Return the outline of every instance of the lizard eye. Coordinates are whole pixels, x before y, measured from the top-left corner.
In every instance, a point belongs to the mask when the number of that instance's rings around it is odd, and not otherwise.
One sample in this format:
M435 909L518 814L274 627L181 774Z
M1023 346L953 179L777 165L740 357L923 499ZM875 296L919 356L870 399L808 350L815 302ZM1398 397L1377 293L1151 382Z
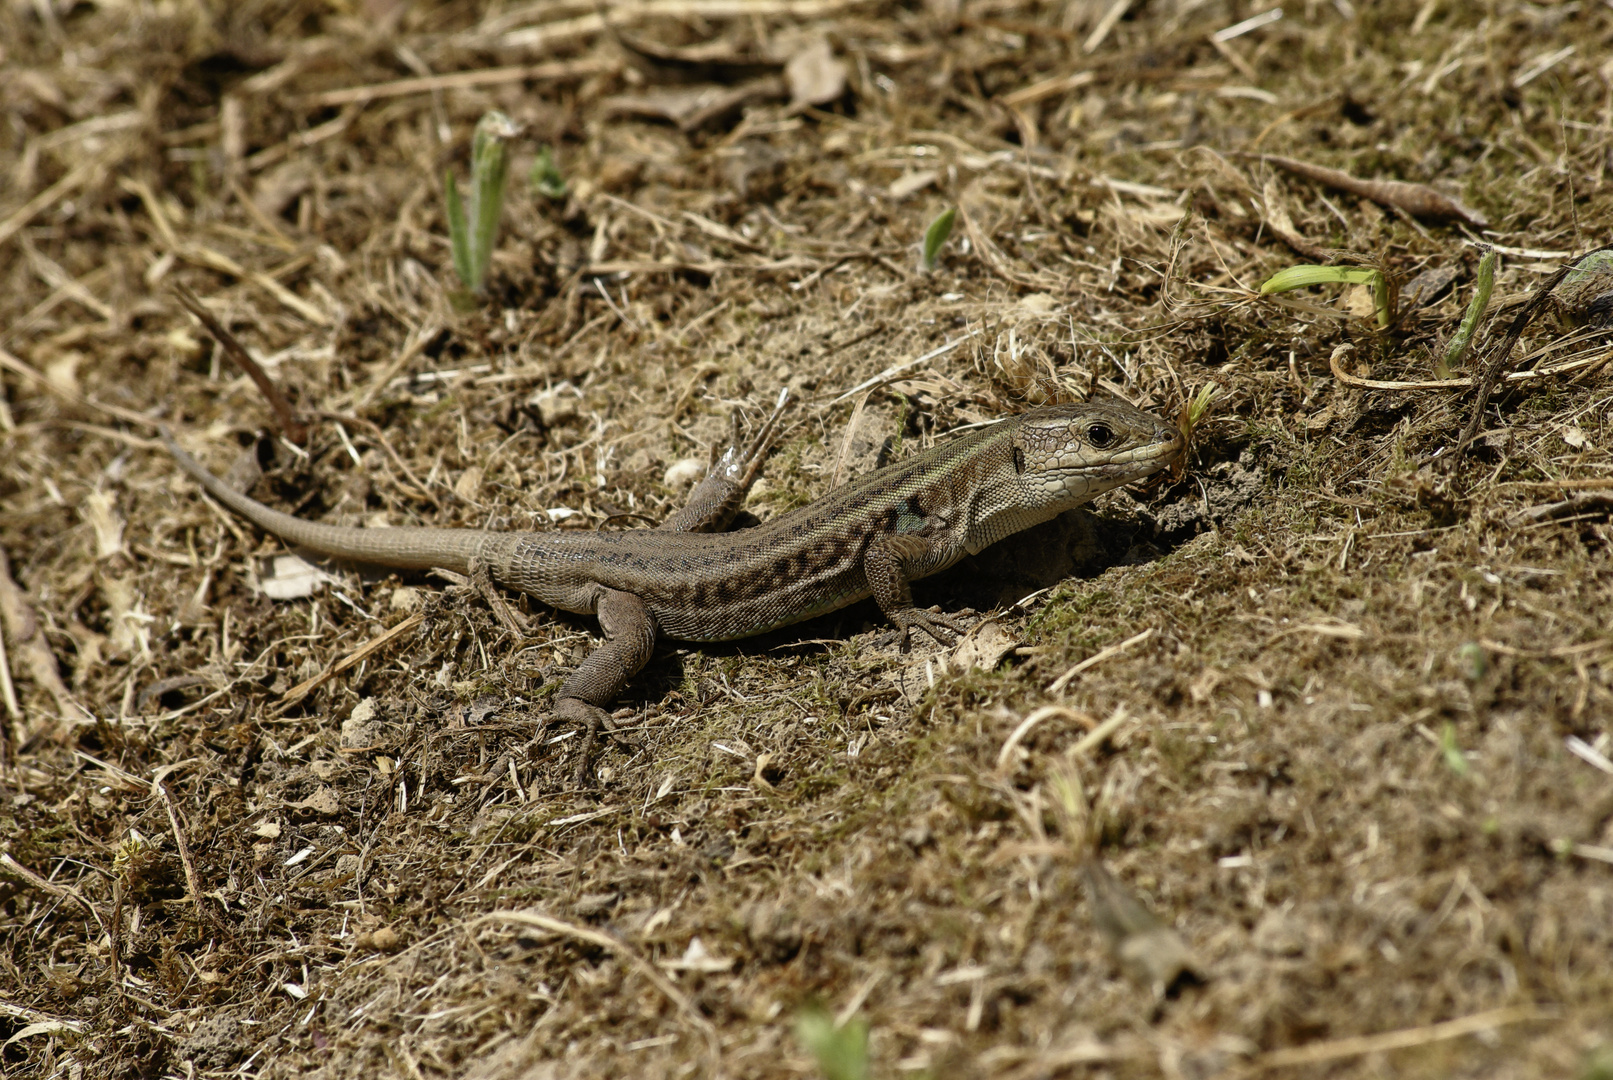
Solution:
M1096 423L1087 428L1087 438L1091 445L1099 449L1105 448L1115 440L1115 434L1108 425L1101 423Z

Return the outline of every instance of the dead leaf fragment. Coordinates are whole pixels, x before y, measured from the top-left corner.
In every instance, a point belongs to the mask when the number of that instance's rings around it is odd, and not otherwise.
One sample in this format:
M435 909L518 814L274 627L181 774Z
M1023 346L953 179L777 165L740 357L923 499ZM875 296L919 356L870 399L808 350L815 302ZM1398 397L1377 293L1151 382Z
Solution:
M619 95L602 102L604 116L624 115L669 121L687 133L718 125L728 117L737 115L745 106L786 96L787 87L782 76L770 75L734 87L713 85L668 87L657 88L644 95Z
M789 87L792 109L826 105L839 99L845 92L847 81L847 66L835 57L827 40L819 38L802 48L791 57L785 67L785 76Z
M1021 642L994 620L987 620L978 624L967 633L949 657L949 665L953 670L966 671L976 668L987 671L994 670Z
M893 201L900 201L933 184L940 176L939 170L930 169L907 173L890 184L888 194Z
M274 557L271 574L261 579L261 586L265 595L274 600L286 600L303 598L311 595L330 578L325 573L295 554L285 554Z
M126 549L123 538L124 520L117 510L115 497L110 491L96 490L86 494L83 511L85 517L91 525L96 538L97 559L105 559L124 553Z
M735 958L725 958L714 955L706 947L697 935L691 939L682 957L677 960L662 961L660 966L666 970L708 973L723 973L731 970L736 962Z
M288 809L303 811L319 816L334 816L340 812L340 802L335 790L326 786L321 786L304 801L288 804Z

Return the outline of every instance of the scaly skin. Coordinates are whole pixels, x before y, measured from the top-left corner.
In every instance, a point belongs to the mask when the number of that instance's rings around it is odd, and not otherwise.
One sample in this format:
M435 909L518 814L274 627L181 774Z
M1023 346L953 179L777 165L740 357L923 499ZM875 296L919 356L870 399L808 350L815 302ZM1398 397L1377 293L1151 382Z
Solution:
M604 709L648 660L659 635L698 643L743 638L802 621L872 596L905 639L915 627L931 635L963 629L955 618L915 607L908 583L951 566L964 556L1168 466L1182 451L1181 435L1166 422L1118 401L1042 407L964 435L848 483L806 506L746 530L719 532L738 508L766 453L779 412L746 451L732 450L716 464L687 507L658 529L600 532L492 533L467 529L338 527L309 522L274 510L224 485L163 432L165 444L183 469L215 499L241 517L291 544L337 559L415 570L438 567L462 573L485 570L492 580L564 611L597 614L606 639L559 689L555 715L587 724L591 732L608 725Z

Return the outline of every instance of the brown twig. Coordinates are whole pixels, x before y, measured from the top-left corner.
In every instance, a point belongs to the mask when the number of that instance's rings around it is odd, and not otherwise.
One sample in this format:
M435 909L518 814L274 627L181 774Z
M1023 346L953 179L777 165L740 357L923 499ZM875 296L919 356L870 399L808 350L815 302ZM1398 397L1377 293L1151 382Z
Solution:
M12 577L7 552L0 546L0 631L11 643L34 683L53 699L59 718L66 727L88 720L90 714L78 704L60 677L56 661L26 594ZM20 746L32 740L40 732L20 730L16 734L16 742ZM11 711L12 700L8 694L7 707Z
M290 404L270 377L231 333L207 309L196 295L184 285L176 282L172 286L172 290L183 306L198 319L236 364L249 376L269 402L278 418L282 434L298 446L306 443L308 435L306 427L296 416Z
M50 881L21 865L8 853L0 853L0 865L35 888L59 899L73 902L92 918L103 932L107 932L107 925L98 912L76 889Z
M1343 369L1341 361L1354 347L1347 343L1334 348L1330 361L1331 372L1341 383L1358 388L1395 391L1438 390L1463 390L1475 387L1474 380L1467 378L1415 381L1390 381L1370 379L1354 376ZM1510 372L1503 376L1501 382L1514 383L1554 376L1572 371L1579 371L1607 362L1608 356L1597 356L1567 362L1552 367Z
M1552 503L1539 505L1515 512L1509 518L1512 524L1525 524L1560 519L1594 511L1603 511L1613 509L1613 494L1603 493L1593 493L1578 496Z
M415 629L425 621L425 615L416 613L347 654L324 671L288 690L282 700L281 711L299 702L320 685L357 664L376 650L396 638Z
M1553 1018L1557 1013L1533 1004L1497 1009L1430 1025L1370 1035L1356 1036L1271 1051L1256 1059L1253 1064L1256 1069L1315 1065L1344 1058L1416 1047L1491 1030L1505 1025Z
M1460 202L1426 185L1394 180L1364 180L1341 171L1278 155L1245 155L1240 153L1236 156L1256 156L1293 174L1370 200L1385 206L1402 210L1415 217L1461 220L1477 228L1488 227L1488 222L1483 216Z
M152 779L151 788L163 801L176 843L176 847L185 872L188 892L199 919L205 921L205 912L201 904L202 896L199 880L183 826L173 799L160 779Z

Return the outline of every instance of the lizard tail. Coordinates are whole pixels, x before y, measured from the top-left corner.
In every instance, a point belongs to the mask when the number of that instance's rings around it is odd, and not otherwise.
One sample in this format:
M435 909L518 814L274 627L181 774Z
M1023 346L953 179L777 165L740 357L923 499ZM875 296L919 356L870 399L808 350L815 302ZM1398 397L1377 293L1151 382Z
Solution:
M227 486L179 446L165 425L159 429L164 445L181 467L213 498L235 514L292 545L305 548L331 558L411 570L440 568L468 574L470 561L481 554L492 535L473 529L444 529L417 527L379 528L349 528L309 522L271 508Z

